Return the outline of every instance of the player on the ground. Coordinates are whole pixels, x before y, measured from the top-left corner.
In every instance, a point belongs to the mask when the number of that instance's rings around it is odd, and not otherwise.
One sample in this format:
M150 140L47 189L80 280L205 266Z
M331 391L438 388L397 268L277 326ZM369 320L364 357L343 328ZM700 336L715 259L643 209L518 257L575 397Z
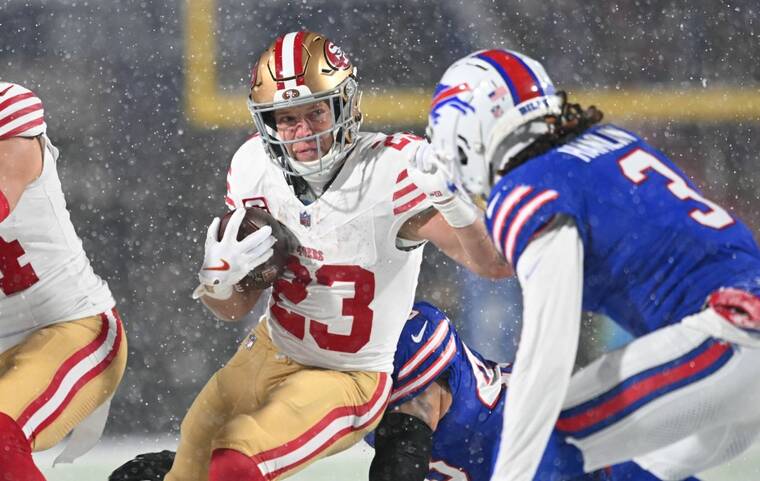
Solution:
M20 85L0 81L0 469L3 479L37 481L45 479L33 462L31 452L47 449L56 444L87 418L87 429L100 433L108 411L108 405L125 369L127 350L123 327L107 284L94 273L70 220L56 168L58 151L47 136L42 102L35 94ZM61 460L70 460L90 447L98 439L90 436L67 447Z
M464 344L447 316L433 305L423 302L416 302L400 336L394 358L393 386L388 410L372 436L376 452L370 470L369 481L439 481L488 481L492 475L500 441L504 406L508 393L511 365L490 361ZM534 476L535 481L627 481L657 481L657 477L628 462L585 475L579 472L577 452L561 442L561 437L556 433L550 439L545 452L545 465Z
M735 457L754 441L760 431L760 385L757 381L757 367L760 362L760 252L748 228L702 194L665 155L636 135L612 125L593 126L602 116L593 107L585 111L556 92L542 65L523 55L503 49L476 52L454 63L442 77L429 119L433 148L445 166L455 171L471 194L490 194L485 218L495 244L516 270L524 296L523 330L514 368L494 480L530 480L538 465L544 445L555 425L582 454L587 472L631 458L663 479L677 480ZM605 314L638 339L621 349L605 355L570 379L578 341L581 309Z
M238 479L265 480L286 478L315 460L341 450L361 439L379 420L389 397L394 346L412 305L425 241L430 240L454 259L489 277L504 277L511 272L489 240L476 208L463 196L450 191L440 179L409 168L411 158L429 153L427 142L408 134L389 135L360 132L359 91L351 62L336 45L320 34L302 31L279 36L253 67L249 104L258 132L236 152L228 172L226 204L235 211L221 240L217 240L218 218L209 228L197 295L219 318L237 320L248 314L264 291L240 280L272 255L273 236L268 225L238 242L235 237L246 207L262 207L292 231L301 245L281 277L275 281L266 313L252 336L222 370L218 371L200 393L184 419L176 460L166 479L174 481Z
M369 481L441 481L488 481L492 473L502 427L500 422L507 393L510 365L489 361L463 343L445 314L427 302L417 302L403 328L394 357L393 385L390 402L381 423L366 439L377 449L369 473ZM591 474L565 476L565 471L576 473L577 453L561 444L558 436L551 439L545 455L552 465L550 469L536 473L535 481L654 481L658 479L632 463L626 463ZM161 481L170 469L175 455L172 451L143 454L119 467L110 477L110 481Z

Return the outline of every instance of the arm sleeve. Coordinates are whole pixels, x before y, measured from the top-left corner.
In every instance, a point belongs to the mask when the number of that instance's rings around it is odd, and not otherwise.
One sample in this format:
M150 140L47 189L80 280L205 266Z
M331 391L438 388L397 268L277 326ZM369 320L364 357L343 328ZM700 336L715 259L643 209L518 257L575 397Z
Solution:
M392 202L393 215L399 225L409 219L431 207L432 203L425 193L417 186L409 175L408 168L418 149L424 145L425 141L419 138L400 136L401 142L401 154L394 158L393 168L396 173L394 183L388 194ZM391 143L386 148L395 155L400 148ZM389 139L397 138L393 136Z
M44 111L42 102L34 93L23 87L12 83L0 82L0 140L8 139L14 137L34 137L46 133L46 124L44 118Z
M583 268L583 246L574 222L569 217L557 216L543 232L529 243L518 262L517 272L523 291L523 327L513 373L511 375L503 421L503 430L493 478L505 481L532 480L561 408L569 383L575 359L580 328Z

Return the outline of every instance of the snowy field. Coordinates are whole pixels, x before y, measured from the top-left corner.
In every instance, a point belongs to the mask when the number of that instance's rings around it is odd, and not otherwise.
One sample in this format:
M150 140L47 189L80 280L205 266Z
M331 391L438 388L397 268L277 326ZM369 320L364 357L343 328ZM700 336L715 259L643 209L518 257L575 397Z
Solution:
M177 441L170 438L159 439L143 438L126 438L115 440L107 440L71 465L58 465L52 468L52 462L60 449L56 448L35 455L35 459L49 481L105 481L112 470L138 453L166 449L173 449ZM359 481L367 479L367 473L373 450L362 443L347 451L318 462L290 479L294 481ZM742 457L726 465L709 471L699 477L704 481L760 481L760 444L757 444Z

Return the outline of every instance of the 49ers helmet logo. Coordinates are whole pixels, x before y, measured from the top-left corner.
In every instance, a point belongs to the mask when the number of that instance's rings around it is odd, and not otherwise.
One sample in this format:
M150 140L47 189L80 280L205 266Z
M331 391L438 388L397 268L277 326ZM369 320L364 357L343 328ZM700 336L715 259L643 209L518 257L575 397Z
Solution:
M341 48L328 39L325 44L325 56L330 66L338 70L345 70L351 68L351 63L346 55Z
M299 97L300 96L300 92L296 89L289 89L285 91L284 91L282 95L283 99L288 100Z

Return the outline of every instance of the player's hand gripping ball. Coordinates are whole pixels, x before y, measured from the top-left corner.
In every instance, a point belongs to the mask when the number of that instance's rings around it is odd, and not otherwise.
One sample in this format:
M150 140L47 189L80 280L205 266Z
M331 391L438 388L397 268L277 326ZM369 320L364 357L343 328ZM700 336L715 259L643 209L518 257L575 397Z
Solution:
M275 280L283 271L290 255L295 255L299 242L292 232L263 209L256 207L248 207L238 230L237 240L241 241L267 224L272 230L272 236L278 241L272 246L273 254L267 261L253 269L240 283L244 285L250 285L258 290L270 287ZM217 236L220 241L234 212L229 210L221 219Z

